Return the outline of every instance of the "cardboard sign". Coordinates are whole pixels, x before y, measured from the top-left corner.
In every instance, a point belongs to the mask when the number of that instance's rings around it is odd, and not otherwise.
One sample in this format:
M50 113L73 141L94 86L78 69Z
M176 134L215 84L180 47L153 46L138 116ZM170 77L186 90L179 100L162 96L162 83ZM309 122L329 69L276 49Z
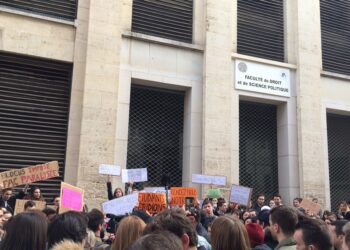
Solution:
M195 203L198 204L197 197L197 192L196 188L190 187L172 187L171 190L171 203L170 201L171 206L183 206L185 203L185 198L187 197L191 197L195 199Z
M60 197L61 197L60 202L59 213L64 213L64 212L72 210L81 212L83 208L83 200L84 190L80 188L71 185L63 182L61 182L61 186Z
M132 194L123 196L119 198L106 202L102 203L102 209L104 213L112 214L117 216L122 215L124 215L132 212L133 208L137 206L138 202L138 193L134 193Z
M156 214L160 212L165 209L166 209L166 197L165 193L139 193L138 196L138 201L139 203L138 208L144 210L145 210L152 214Z
M14 213L14 215L25 211L24 208L25 203L30 200L26 200L18 199L17 198ZM33 201L35 204L35 209L38 210L42 210L46 208L46 202L44 201L37 201L33 200Z
M148 180L147 172L147 168L140 168L138 169L122 169L122 181L123 183L132 182L144 182Z
M232 202L247 206L248 206L249 203L251 198L252 192L252 188L241 186L233 184L231 188L230 198L229 201Z
M100 164L99 169L99 174L111 175L120 176L121 174L121 170L120 166L114 165Z
M3 184L3 188L10 188L35 182L45 180L50 178L59 177L59 166L57 161L53 161L44 164L40 164L20 169L15 169L7 171L0 173L0 180Z
M208 197L211 198L219 198L221 195L221 193L219 189L208 189Z
M321 205L317 203L312 202L312 201L305 198L304 198L300 204L300 208L301 207L307 211L307 210L311 213L315 215L317 215L321 209Z
M192 174L192 183L207 184L211 185L226 186L226 176L216 176L206 175L196 174Z

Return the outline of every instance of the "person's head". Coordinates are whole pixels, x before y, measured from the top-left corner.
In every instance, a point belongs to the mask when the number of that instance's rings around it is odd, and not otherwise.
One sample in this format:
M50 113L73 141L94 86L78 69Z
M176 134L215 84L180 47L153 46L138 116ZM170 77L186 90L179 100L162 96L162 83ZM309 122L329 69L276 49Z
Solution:
M273 199L269 201L269 207L271 208L275 207L275 203Z
M80 213L75 211L69 211L55 217L55 219L49 224L48 231L48 248L51 248L55 244L65 239L70 240L77 243L82 243L87 233L87 218Z
M346 223L343 227L343 229L344 237L342 246L343 250L350 250L350 222Z
M124 195L122 189L120 188L116 188L114 191L114 198L118 198L123 196Z
M113 243L112 249L115 250L121 250L128 249L129 246L138 239L142 236L145 226L146 226L142 219L136 216L131 215L126 217L122 219L118 226L118 228L116 232L116 238Z
M4 239L3 238L1 250L34 250L32 249L41 250L46 250L46 242L47 222L44 214L38 211L32 211L30 212L26 212L20 213L15 216L6 224L5 228L7 232Z
M293 206L296 208L299 208L300 206L300 202L301 204L302 200L301 198L294 198L293 202Z
M304 218L303 220L300 220L296 227L295 233L294 234L294 238L296 242L296 250L331 250L332 248L331 236L326 224L322 221L317 219Z
M4 223L6 223L11 217L12 219L12 213L8 211L4 212L4 213L2 217L3 224Z
M1 228L4 222L3 215L4 217L4 213L2 209L0 209L1 210L0 213L0 228Z
M34 199L40 199L41 197L41 191L39 187L33 187L31 190L31 194Z
M341 201L339 207L339 212L344 212L348 211L348 206L346 201Z
M213 216L213 206L211 202L207 201L206 201L204 202L203 203L203 209L205 212L207 216Z
M297 224L298 220L298 216L296 210L290 207L284 206L276 206L270 210L270 227L271 233L274 239L278 240L278 242L279 242L285 239L285 238L292 237L294 233L296 224Z
M53 201L53 204L57 207L59 207L60 201L60 197L58 196L59 197L55 197Z
M12 189L10 188L6 188L2 190L2 197L4 201L7 201L11 198L12 194Z
M259 194L257 198L257 203L260 207L264 205L265 201L265 197L264 194Z
M24 207L24 211L32 210L36 208L36 205L34 201L30 200L26 202L25 201Z
M259 224L255 223L251 223L246 225L246 228L250 242L251 249L259 245L265 244L264 243L264 232L262 228Z
M144 234L162 231L167 230L174 234L181 239L184 250L186 250L192 247L197 247L197 237L196 232L190 220L186 216L184 211L180 209L171 209L169 210L165 210L160 213L155 217L153 221L148 224L145 229Z
M248 224L252 223L252 218L250 217L246 218L244 221L244 225L248 225Z
M338 220L330 223L329 227L331 234L333 245L334 246L336 250L340 250L342 247L343 242L344 238L344 234L343 229L344 225L349 221L345 220Z
M56 210L50 207L47 207L41 211L46 215L48 222L51 222L53 219L57 214Z
M250 217L250 212L248 211L244 211L242 214L242 219L243 221Z
M136 241L128 250L178 250L183 248L182 243L179 237L168 231L160 231L160 232L148 234L143 236Z
M280 194L275 194L273 197L273 198L275 205L275 206L279 206L282 205L282 198Z
M227 209L227 202L226 204L225 200L221 201L220 200L217 204L217 207L220 212L225 213L226 213Z
M265 210L261 210L259 214L257 216L257 221L263 229L264 228L265 228L270 225L269 222L270 209L263 209Z
M104 214L100 211L97 209L93 209L87 214L88 222L88 228L96 234L99 235L103 228L104 222Z
M313 202L318 204L319 200L318 202L318 198L312 198L312 202Z
M218 218L213 222L211 230L211 241L213 250L231 249L240 250L250 250L250 245L248 235L246 230L244 226L240 221L232 219L232 218L227 216L223 216Z

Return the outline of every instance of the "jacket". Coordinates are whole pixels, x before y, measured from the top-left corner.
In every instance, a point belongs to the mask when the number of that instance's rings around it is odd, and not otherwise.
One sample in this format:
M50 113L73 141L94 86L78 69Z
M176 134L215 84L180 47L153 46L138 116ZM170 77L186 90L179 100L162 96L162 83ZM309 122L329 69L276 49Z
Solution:
M290 238L288 238L280 242L279 243L274 250L296 250L296 243L292 237Z
M19 199L23 199L25 195L26 194L22 191L20 191L17 195L10 197L9 200L8 199L6 203L3 199L3 197L0 198L0 207L2 207L7 208L5 209L13 214L15 209L16 200Z
M69 250L83 250L83 245L72 241L70 240L64 240L54 245L50 250Z

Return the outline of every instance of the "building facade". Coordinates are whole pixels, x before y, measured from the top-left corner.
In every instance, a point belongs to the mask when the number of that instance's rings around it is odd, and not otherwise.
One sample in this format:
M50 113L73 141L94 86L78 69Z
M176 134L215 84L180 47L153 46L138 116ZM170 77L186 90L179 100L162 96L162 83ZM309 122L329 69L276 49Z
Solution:
M191 183L192 174L222 175L227 177L227 186L220 189L227 196L232 183L252 187L255 194L262 192L269 196L279 191L287 204L295 197L317 197L326 208L336 208L340 200L348 199L350 190L350 105L350 5L349 1L303 0L256 0L252 1L236 0L69 0L18 2L20 1L0 1L0 171L22 167L52 160L59 160L62 177L41 183L47 197L56 195L61 180L85 189L85 201L89 207L99 207L106 198L106 177L98 174L99 163L115 164L125 168L148 167L149 185L158 186L164 173L171 176L172 185L197 186L203 196L208 187ZM119 177L113 177L113 187L123 186Z

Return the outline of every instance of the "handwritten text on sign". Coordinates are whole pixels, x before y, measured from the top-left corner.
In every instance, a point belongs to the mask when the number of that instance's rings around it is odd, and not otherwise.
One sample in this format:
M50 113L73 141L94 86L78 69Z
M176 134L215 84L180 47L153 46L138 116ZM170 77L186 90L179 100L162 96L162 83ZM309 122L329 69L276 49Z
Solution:
M147 173L147 168L141 168L137 169L123 169L122 172L122 181L123 183L132 182L144 182L148 180Z
M138 193L132 193L134 194L123 196L122 197L106 202L105 201L102 205L103 212L107 214L112 214L117 216L120 215L124 215L128 213L132 212L133 208L138 205Z
M237 185L232 185L231 189L230 198L230 202L232 202L247 206L251 198L252 190L251 188Z
M216 176L206 175L196 174L192 174L192 183L196 183L213 185L226 186L226 176Z
M7 171L0 173L0 182L2 182L4 188L10 188L30 183L48 179L53 178L59 176L59 166L57 161L53 161L43 164L41 164L25 168L19 169L15 169Z
M139 193L138 201L139 203L139 209L145 210L152 214L158 213L165 209L166 209L166 197L165 193Z
M172 187L171 190L171 205L174 206L174 205L181 206L185 204L185 198L187 197L191 197L197 200L197 192L196 188L190 187Z

